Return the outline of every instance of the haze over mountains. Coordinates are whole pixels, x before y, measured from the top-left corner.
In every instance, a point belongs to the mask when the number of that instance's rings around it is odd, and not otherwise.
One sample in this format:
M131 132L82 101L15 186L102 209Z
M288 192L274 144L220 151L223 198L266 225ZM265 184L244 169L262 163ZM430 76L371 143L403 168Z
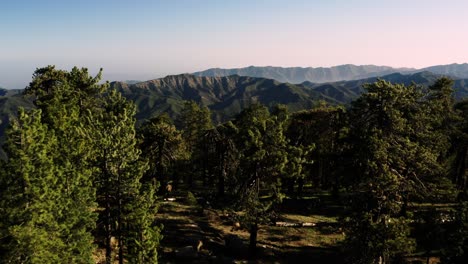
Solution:
M428 67L420 69L408 68L394 68L386 66L364 65L359 66L350 64L336 66L327 68L321 67L316 68L310 67L305 68L299 67L258 67L252 66L243 68L231 69L226 69L214 68L203 71L192 73L197 76L208 76L210 77L236 75L274 79L280 82L296 83L301 83L307 81L317 83L335 82L339 81L363 79L388 75L394 73L400 73L407 74L428 71L437 74L441 74L461 78L468 78L468 64L460 64L440 65Z

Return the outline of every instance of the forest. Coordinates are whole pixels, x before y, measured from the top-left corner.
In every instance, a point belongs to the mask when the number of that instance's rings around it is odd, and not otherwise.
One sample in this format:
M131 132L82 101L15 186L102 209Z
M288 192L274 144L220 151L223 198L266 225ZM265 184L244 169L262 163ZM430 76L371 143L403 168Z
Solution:
M285 224L283 213L293 209L305 216L309 208L327 210L336 220L334 228L341 235L334 243L332 257L319 263L393 263L468 263L468 99L454 100L453 80L442 76L429 86L399 84L380 79L363 85L364 93L349 104L341 105L317 100L309 109L292 112L284 105L265 106L253 100L230 121L215 123L209 108L193 101L185 101L179 116L175 118L163 113L138 122L136 105L108 83L101 82L101 72L93 78L84 67L66 71L50 66L36 70L23 95L34 103L34 109L20 109L7 128L4 150L8 159L0 161L0 263L196 263L233 263L239 259L256 263L274 263L277 257L265 261L260 233L279 223ZM199 258L211 241L197 240L191 248L196 257L180 260L163 250L173 234L180 232L158 218L161 208L175 197L197 208L188 212L194 215L220 211L230 224L247 235L245 250L233 251L233 241L211 252L210 258ZM292 263L285 253L277 258L278 263ZM277 242L292 240L286 232ZM311 263L296 258L295 263ZM299 228L307 229L307 222Z

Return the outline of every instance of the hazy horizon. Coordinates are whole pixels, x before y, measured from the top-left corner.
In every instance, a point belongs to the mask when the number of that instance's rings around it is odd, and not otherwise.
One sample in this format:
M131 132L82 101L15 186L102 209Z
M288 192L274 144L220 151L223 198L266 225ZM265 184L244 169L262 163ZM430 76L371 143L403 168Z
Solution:
M188 73L214 68L238 68L250 66L305 67L328 67L346 64L418 68L439 65L468 62L468 39L464 34L464 28L468 23L465 13L468 9L468 2L456 0L442 2L433 0L396 1L340 0L335 1L277 0L266 1L256 0L218 1L212 0L148 1L92 1L88 0L71 2L51 0L38 1L26 0L0 3L0 33L2 37L0 53L0 85L9 88L23 88L28 84L35 68L55 64L58 68L69 69L74 66L86 67L94 74L103 67L105 80L144 80L157 78L172 74Z

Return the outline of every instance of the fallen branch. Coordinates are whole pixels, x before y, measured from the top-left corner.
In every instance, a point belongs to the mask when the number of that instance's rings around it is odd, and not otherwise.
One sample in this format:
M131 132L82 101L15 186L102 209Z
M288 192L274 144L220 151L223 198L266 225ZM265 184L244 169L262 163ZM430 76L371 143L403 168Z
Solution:
M288 222L275 222L275 226L284 227L311 227L316 226L316 223L306 222L302 223Z

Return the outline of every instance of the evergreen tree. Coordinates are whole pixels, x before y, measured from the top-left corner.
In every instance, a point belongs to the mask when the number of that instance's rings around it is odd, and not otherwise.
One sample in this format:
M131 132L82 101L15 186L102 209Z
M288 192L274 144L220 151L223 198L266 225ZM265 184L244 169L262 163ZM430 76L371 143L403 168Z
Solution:
M239 174L240 185L238 193L240 198L240 202L239 206L246 211L243 221L249 230L250 236L249 250L251 255L255 255L259 224L266 222L274 209L274 205L280 202L282 198L280 190L280 177L283 172L287 162L286 147L286 139L283 132L285 128L285 119L278 115L270 115L266 107L258 104L255 104L241 112L235 121L238 129L238 133L236 137L237 147L240 153L239 162ZM268 198L260 199L262 190Z
M34 96L34 103L40 110L31 112L31 118L21 117L19 124L35 124L30 127L26 125L14 127L15 133L11 133L11 165L6 166L2 174L2 181L9 182L13 181L11 173L25 174L14 181L25 182L15 188L23 187L17 190L9 189L1 194L8 197L14 194L25 201L42 193L37 199L38 209L43 199L55 207L45 206L31 216L28 210L20 215L21 210L13 210L15 205L2 198L1 210L6 214L11 216L10 220L2 221L2 234L5 234L5 246L2 250L7 256L14 249L19 247L16 241L24 241L25 251L32 240L43 254L37 254L34 247L29 253L40 258L33 262L50 263L64 262L69 263L93 263L92 256L94 248L94 239L90 232L95 228L97 214L106 221L106 244L108 248L107 261L110 262L110 236L116 236L119 246L119 262L123 262L125 258L142 263L157 261L156 248L159 242L159 228L154 226L153 219L156 208L153 188L157 185L154 180L143 187L140 182L141 176L147 167L146 163L141 161L135 134L135 107L114 91L107 91L108 84L99 84L100 73L95 77L90 77L86 69L73 68L71 72L57 70L52 66L36 70L31 83L25 92ZM41 153L47 153L37 158L30 149L14 146L20 133L31 133L33 129L37 135L27 135L23 138L30 138L34 149ZM40 221L48 220L49 228L46 224L40 225L50 234L49 245L41 240L45 238L42 228L35 228L35 215L42 217ZM32 192L23 186L30 185L31 174L41 180L36 191ZM23 167L27 158L37 163L33 173ZM26 231L16 226L22 221L29 225L30 237L26 236ZM17 155L23 157L23 164L15 161ZM31 257L17 254L20 259ZM27 154L14 154L21 150ZM50 141L50 146L43 144ZM30 202L24 202L29 206Z
M316 187L322 187L327 188L333 185L333 189L336 195L340 184L339 177L339 173L341 148L340 139L344 124L343 120L344 112L344 108L324 105L320 105L313 109L298 112L293 114L286 134L293 151L299 151L303 153L295 157L303 156L303 159L315 161L313 163L309 162L303 162L304 167L302 174L294 177L300 182L299 187L303 186L304 178L309 175ZM292 176L295 174L288 174Z
M353 200L353 214L347 225L348 231L346 244L353 255L352 262L367 263L389 263L392 258L410 251L414 248L414 241L408 237L409 233L408 221L400 216L405 197L407 191L414 190L415 184L421 183L421 176L437 165L434 155L413 141L410 133L414 131L411 125L411 117L417 115L417 101L420 97L420 93L415 86L406 87L402 85L394 85L382 80L365 86L367 93L363 94L357 101L353 102L350 120L352 120L350 133L355 155L355 166L353 170L357 171L358 180L354 190L356 194ZM427 163L418 168L413 164L424 153Z
M69 231L62 218L62 212L68 207L67 200L63 200L66 190L64 170L54 164L57 154L55 150L58 144L56 136L41 121L41 110L32 110L29 114L20 109L18 120L13 121L11 128L7 132L6 150L10 160L4 165L1 172L0 185L2 189L0 193L0 208L2 216L0 228L0 260L5 263L40 263L77 262L74 255L65 236Z
M442 263L459 264L466 263L468 260L468 201L461 201L458 205L454 221L450 223L451 227L449 231L447 244L443 246L442 251Z
M379 260L385 264L414 249L414 239L409 238L409 216L407 209L410 199L415 199L436 202L453 200L455 193L444 169L449 143L451 124L456 117L453 110L451 81L445 78L437 80L427 91L414 85L407 86L394 84L381 80L365 86L367 92L353 103L350 113L350 131L349 144L354 155L354 165L351 170L356 171L353 206L354 212L348 224L347 244L354 255L354 260L369 263Z
M468 100L465 99L455 105L455 109L459 112L460 119L455 123L456 125L454 131L451 135L452 149L451 148L452 159L450 165L450 175L454 184L455 184L461 193L461 195L468 199L468 129Z
M65 206L56 220L64 227L60 231L61 238L67 247L63 252L68 252L68 257L62 259L67 262L84 263L92 263L92 255L94 247L91 232L95 225L96 216L95 207L95 190L93 186L93 170L88 163L91 151L90 144L86 141L83 131L87 129L83 124L83 115L84 109L91 107L95 101L94 96L100 93L106 86L97 84L101 75L90 77L86 69L73 68L71 72L56 70L52 65L44 68L37 69L30 84L24 93L31 94L35 97L34 103L41 111L41 122L54 132L57 142L54 153L51 157L61 176L60 180L64 190L57 199L56 203Z
M205 106L199 106L195 101L185 101L180 117L179 121L182 131L182 135L186 143L189 154L190 153L192 164L192 168L188 176L188 182L189 186L193 186L193 171L199 172L201 177L205 181L207 177L206 173L208 168L207 160L203 156L203 136L205 132L213 128L210 110Z
M153 118L143 124L140 128L138 132L141 138L140 147L142 151L142 156L148 160L149 164L149 169L144 176L146 182L157 177L158 180L164 188L170 179L169 175L176 162L180 160L187 160L188 156L186 146L180 131L178 131L174 125L170 123L169 117L165 116L162 116Z
M100 217L104 224L105 241L106 249L106 263L112 263L115 255L111 240L114 236L117 240L118 256L119 263L123 263L127 259L144 263L148 260L155 261L157 257L156 249L159 239L159 228L153 227L154 209L155 205L154 194L152 190L144 190L140 181L147 168L147 163L141 160L140 156L141 152L137 146L134 115L136 110L134 104L129 102L116 91L112 89L105 99L102 111L98 114L89 114L89 122L90 128L88 136L94 144L95 156L94 164L98 170L98 174L96 184L98 192L97 200L100 207L104 209Z
M234 142L236 130L232 122L228 122L206 132L203 138L204 145L207 145L203 149L205 150L204 155L204 159L208 161L208 167L210 171L210 178L212 181L217 183L217 192L218 198L224 197L226 190L226 185L228 185L229 191L228 189L229 195L233 193L234 186L237 185L234 173L238 164L238 152Z

